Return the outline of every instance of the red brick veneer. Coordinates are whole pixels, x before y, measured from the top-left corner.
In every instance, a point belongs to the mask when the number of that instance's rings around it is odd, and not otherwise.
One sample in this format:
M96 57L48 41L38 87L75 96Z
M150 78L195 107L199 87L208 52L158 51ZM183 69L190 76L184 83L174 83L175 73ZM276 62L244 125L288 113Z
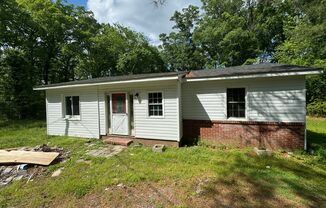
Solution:
M216 121L194 120L183 120L183 136L185 140L194 139L196 138L226 145L249 146L263 146L267 148L276 149L280 148L285 149L303 149L304 145L304 132L305 127L304 123L289 122L266 122L244 121Z

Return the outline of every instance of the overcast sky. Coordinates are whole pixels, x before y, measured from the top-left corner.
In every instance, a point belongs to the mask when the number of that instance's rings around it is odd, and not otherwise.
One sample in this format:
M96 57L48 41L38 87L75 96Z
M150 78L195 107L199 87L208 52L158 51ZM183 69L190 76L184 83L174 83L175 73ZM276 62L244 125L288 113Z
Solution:
M169 21L175 10L180 10L185 7L191 4L195 5L200 7L201 3L200 0L166 0L166 4L160 7L155 7L151 0L69 0L67 1L71 3L83 5L85 1L86 7L94 13L96 19L101 23L119 23L123 25L131 28L136 31L144 33L144 35L148 37L151 43L157 45L159 44L159 37L158 37L160 33L167 33L171 32L173 23Z

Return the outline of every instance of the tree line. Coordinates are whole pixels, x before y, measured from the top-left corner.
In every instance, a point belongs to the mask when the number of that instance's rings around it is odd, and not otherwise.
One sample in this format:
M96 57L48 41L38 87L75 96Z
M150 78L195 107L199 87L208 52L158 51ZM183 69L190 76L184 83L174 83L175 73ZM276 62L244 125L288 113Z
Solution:
M82 7L69 4L64 1L38 0L1 0L0 13L0 116L6 118L36 118L45 116L44 93L32 90L33 86L52 83L106 76L171 71L207 69L263 62L271 62L303 65L326 68L326 18L324 14L326 10L326 3L322 0L299 1L295 0L201 0L203 7L190 6L174 13L170 20L174 22L173 32L160 35L161 44L157 47L150 44L147 38L142 34L118 24L99 24L94 17L93 13ZM326 74L318 77L309 78L307 82L307 102L312 103L313 109L318 114L325 109L326 91Z

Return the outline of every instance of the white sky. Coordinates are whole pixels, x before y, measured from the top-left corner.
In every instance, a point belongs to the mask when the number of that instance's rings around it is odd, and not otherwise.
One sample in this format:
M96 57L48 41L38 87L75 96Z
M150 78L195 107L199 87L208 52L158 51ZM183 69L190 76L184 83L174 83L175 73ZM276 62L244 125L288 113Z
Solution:
M96 19L101 23L118 23L131 28L136 31L141 32L146 36L147 36L152 44L157 45L160 43L159 38L159 33L168 33L172 31L173 22L169 21L171 16L173 15L176 10L180 10L186 7L191 4L201 7L201 0L166 0L166 4L160 7L155 7L151 0L87 0L87 6L94 14Z

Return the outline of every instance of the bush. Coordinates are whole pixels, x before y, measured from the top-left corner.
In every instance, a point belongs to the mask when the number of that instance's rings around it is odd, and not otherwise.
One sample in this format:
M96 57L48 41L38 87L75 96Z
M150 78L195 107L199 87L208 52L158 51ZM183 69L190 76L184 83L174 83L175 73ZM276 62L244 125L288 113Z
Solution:
M307 111L308 115L314 116L325 117L326 117L326 101L315 101L307 105Z

